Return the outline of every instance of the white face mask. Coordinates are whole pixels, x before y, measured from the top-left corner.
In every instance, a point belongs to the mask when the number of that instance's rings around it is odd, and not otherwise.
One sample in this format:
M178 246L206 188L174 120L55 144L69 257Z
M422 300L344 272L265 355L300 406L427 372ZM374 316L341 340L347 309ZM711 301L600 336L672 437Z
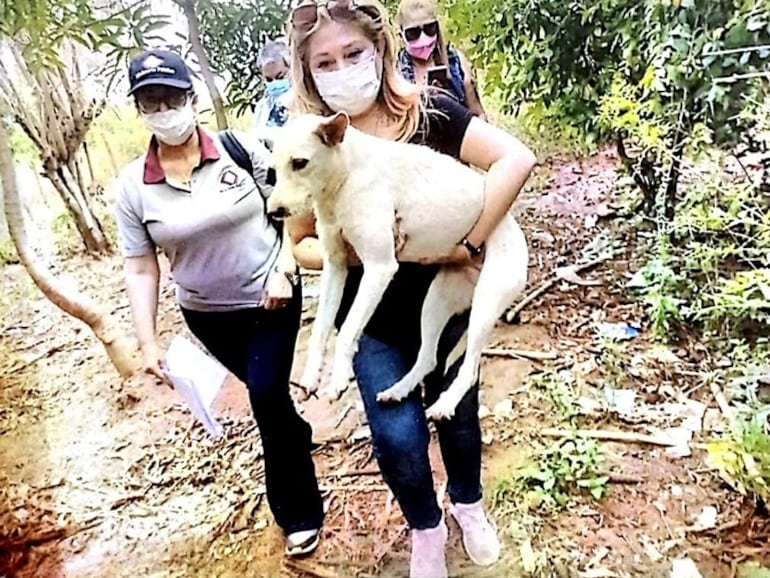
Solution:
M344 112L353 117L361 114L369 109L375 102L379 93L381 84L380 74L378 74L375 54L355 64L338 70L327 72L311 72L320 97L333 112Z
M166 144L174 146L181 145L189 139L195 129L196 123L195 113L193 109L192 102L187 102L181 109L170 109L165 111L153 113L142 113L142 118L148 130L152 132L158 140Z

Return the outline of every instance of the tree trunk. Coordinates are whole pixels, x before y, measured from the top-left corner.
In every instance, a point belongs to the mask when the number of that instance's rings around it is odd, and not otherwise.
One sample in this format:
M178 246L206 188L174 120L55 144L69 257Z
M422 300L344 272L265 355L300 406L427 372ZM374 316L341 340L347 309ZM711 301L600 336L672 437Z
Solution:
M111 144L109 139L104 135L102 135L102 141L105 148L108 154L112 171L113 176L118 174L120 170L120 164L117 160L114 150Z
M70 174L68 169L61 168L56 171L46 170L46 176L58 192L74 222L77 230L83 240L86 250L93 255L106 255L111 253L111 248L108 240L104 234L103 228L88 204L85 196L81 190L77 178Z
M215 83L215 77L212 71L209 60L207 56L201 41L200 30L200 24L194 3L194 0L174 0L182 9L188 21L189 27L189 38L192 49L198 60L203 78L212 99L213 105L215 112L218 130L224 130L228 128L228 124L223 101L221 94Z
M89 183L89 187L93 185L96 180L96 178L90 152L89 147L86 141L84 139L82 146L83 150L83 154L88 170Z
M66 313L86 323L102 343L111 361L121 376L126 378L133 374L138 367L135 351L130 342L119 329L110 314L81 293L66 289L46 267L39 262L29 244L27 237L16 178L15 168L5 127L0 122L0 179L3 184L5 213L10 234L21 262L35 283L47 298Z
M63 61L71 60L69 67L60 64L52 68L34 71L29 67L18 44L9 41L7 48L14 59L18 73L12 77L0 59L0 95L6 103L17 123L37 147L42 163L44 175L48 178L62 199L88 252L97 256L111 253L111 248L100 222L92 211L88 201L88 190L78 162L79 150L93 121L103 110L103 100L90 99L86 95L76 50L65 47L60 54ZM36 96L31 102L21 96L28 92Z

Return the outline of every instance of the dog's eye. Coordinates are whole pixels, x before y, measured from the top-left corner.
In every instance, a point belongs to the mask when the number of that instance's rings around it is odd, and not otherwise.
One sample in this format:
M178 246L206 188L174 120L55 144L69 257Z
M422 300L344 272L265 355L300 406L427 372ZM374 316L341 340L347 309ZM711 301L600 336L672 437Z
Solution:
M296 171L300 171L304 169L309 163L309 159L297 158L291 161L292 170Z

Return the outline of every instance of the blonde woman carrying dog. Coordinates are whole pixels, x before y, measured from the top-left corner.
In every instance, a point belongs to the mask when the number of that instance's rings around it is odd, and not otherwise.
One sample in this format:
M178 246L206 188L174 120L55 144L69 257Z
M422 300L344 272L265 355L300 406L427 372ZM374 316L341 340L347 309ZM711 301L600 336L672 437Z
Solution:
M357 129L382 138L424 144L486 171L485 207L476 224L457 247L448 261L462 265L483 257L483 243L510 208L536 162L533 153L518 140L475 116L449 96L430 93L403 80L396 68L394 34L389 25L384 7L376 0L302 1L291 13L289 25L292 77L297 112L327 115L343 110ZM353 364L370 426L374 451L384 478L396 497L411 528L411 554L410 575L414 578L447 577L445 553L448 531L436 494L428 453L430 435L419 391L397 405L378 404L376 395L394 384L411 368L420 344L420 314L426 291L439 266L403 263L362 335ZM478 382L458 405L454 418L436 424L444 463L447 471L450 511L462 530L464 546L471 560L480 565L492 565L500 556L500 542L482 507L481 466L481 434L478 416ZM425 382L428 405L451 383L462 360L462 336L469 320L466 314L450 320L439 344L439 367ZM305 266L318 265L313 217L289 223L290 233L298 245L297 258ZM357 291L362 268L351 265L340 315L343 319Z

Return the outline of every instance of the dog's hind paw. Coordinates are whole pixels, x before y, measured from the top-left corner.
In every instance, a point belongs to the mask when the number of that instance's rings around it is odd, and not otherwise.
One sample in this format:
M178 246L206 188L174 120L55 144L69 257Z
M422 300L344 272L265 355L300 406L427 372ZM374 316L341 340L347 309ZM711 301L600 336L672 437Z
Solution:
M378 394L376 400L381 403L396 403L404 400L417 388L420 382L414 382L410 375L407 375L394 385Z
M318 389L320 381L320 374L316 374L313 372L304 371L300 379L299 384L302 388L309 392L314 392Z
M401 401L407 396L395 386L393 386L377 394L376 398L378 402L383 403L396 403Z
M426 417L435 421L451 419L454 415L457 406L457 402L442 394L437 401L426 410Z

